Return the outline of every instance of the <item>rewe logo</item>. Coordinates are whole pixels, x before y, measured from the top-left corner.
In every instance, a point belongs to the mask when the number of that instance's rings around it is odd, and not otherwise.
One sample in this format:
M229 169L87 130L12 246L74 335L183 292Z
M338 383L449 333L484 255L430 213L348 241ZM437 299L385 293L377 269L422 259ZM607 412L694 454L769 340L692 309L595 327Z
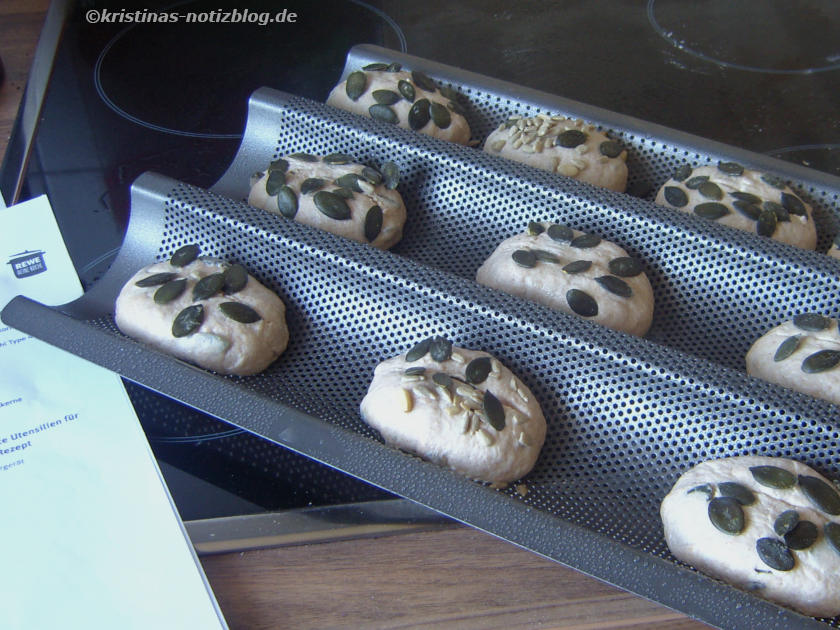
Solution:
M16 254L14 254L8 262L17 278L24 278L39 274L47 270L43 256L45 252L41 251L27 251L29 250Z

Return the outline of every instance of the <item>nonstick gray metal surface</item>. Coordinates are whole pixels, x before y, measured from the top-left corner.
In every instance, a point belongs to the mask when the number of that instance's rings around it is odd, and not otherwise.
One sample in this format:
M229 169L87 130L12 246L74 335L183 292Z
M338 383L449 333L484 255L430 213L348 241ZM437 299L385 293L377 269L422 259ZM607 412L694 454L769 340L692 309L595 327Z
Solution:
M463 147L447 144L278 92L262 90L253 96L244 144L229 172L211 193L150 173L133 185L131 221L122 250L108 274L80 300L55 310L18 297L3 312L3 321L118 372L128 378L322 462L617 585L725 628L778 628L838 626L838 620L812 620L708 578L676 562L666 549L658 516L659 502L682 471L703 460L730 455L757 454L792 457L835 479L840 478L838 407L745 376L742 353L764 330L795 313L813 309L835 316L838 264L829 258L709 223L627 195L611 193ZM540 401L549 424L545 447L533 472L524 479L528 494L491 489L385 446L361 420L357 409L376 364L431 334L443 334L458 345L490 351L522 378ZM286 301L291 338L288 351L262 375L244 378L220 377L152 350L121 335L113 325L113 302L120 287L138 268L194 241L205 253L241 262ZM501 239L522 230L530 219L552 220L603 235L646 261L658 302L649 339L637 339L475 284L474 271ZM279 155L296 151L352 153L365 162L397 161L404 174L399 188L410 210L406 237L392 252L383 252L258 211L239 201L247 192L248 175ZM806 188L812 198L832 198L826 182ZM722 151L708 159L737 158ZM431 63L426 73L445 78ZM776 161L773 171L791 177Z

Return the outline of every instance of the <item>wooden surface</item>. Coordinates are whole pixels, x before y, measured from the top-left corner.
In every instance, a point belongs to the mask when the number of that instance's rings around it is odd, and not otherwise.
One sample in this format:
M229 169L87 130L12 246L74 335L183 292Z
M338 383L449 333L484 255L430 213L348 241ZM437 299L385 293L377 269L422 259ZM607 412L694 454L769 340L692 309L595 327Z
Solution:
M695 630L709 627L663 607L628 594L474 530L458 526L448 530L203 557L202 563L226 617L232 629L289 628L540 628L638 630ZM0 55L6 68L6 80L0 88L0 154L4 153L47 6L48 0L0 0Z

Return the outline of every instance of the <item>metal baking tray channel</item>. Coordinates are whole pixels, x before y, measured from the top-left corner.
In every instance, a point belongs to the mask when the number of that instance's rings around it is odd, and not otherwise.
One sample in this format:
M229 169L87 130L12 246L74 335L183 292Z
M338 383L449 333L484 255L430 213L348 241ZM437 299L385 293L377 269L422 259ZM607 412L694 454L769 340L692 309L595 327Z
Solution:
M601 190L463 147L455 146L277 92L263 90L254 95L241 151L214 194L152 173L141 176L132 187L132 217L121 252L109 272L82 299L55 309L18 297L2 312L6 323L116 371L127 378L303 454L524 547L723 628L838 627L840 620L812 620L706 577L675 561L665 546L658 517L659 502L681 472L704 459L741 453L793 457L836 479L840 470L836 444L840 433L835 406L747 377L728 346L738 329L748 340L771 304L778 315L810 308L830 313L829 295L836 295L836 262L825 257L741 233L625 195ZM494 490L387 447L362 423L357 409L376 364L431 334L444 334L460 346L486 349L515 371L538 397L550 425L546 443L535 470L525 478L528 494ZM199 242L204 253L242 262L286 301L292 338L289 349L265 374L245 378L221 377L161 354L122 336L113 325L113 302L122 284L140 267L188 242ZM500 239L519 231L532 218L560 221L614 240L647 262L658 301L652 341L633 338L473 283L474 270ZM249 174L280 152L349 152L368 162L397 161L404 174L400 188L411 214L403 243L384 253L250 208L241 202Z

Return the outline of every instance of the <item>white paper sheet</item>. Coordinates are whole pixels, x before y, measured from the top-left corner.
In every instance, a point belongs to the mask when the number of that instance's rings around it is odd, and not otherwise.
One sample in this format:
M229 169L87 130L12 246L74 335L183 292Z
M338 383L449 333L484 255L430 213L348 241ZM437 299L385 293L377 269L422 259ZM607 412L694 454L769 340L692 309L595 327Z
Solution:
M120 379L115 374L0 323L0 627L19 629L76 628L208 629L226 627ZM82 290L45 196L0 211L0 307L19 293L48 305L63 304L79 296Z

